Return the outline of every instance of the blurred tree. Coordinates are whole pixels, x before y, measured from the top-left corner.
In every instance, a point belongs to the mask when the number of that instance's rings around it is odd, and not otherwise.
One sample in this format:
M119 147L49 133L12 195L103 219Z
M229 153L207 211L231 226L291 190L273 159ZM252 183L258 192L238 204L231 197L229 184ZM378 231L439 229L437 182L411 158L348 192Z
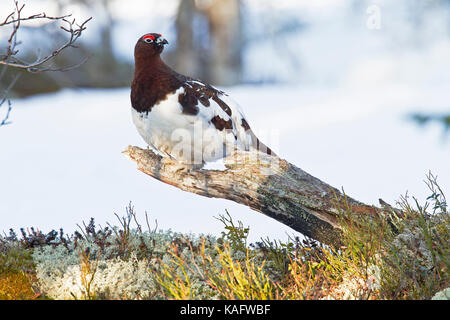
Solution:
M424 126L430 123L440 123L443 127L446 134L449 132L450 128L450 114L434 114L420 113L416 113L411 115L412 120L414 121L421 126Z
M67 6L73 4L84 7L88 12L96 12L96 19L99 24L99 47L102 54L103 61L110 62L115 61L113 48L112 41L112 31L114 27L115 23L111 11L111 6L112 0L98 0L94 1L90 0L54 0L57 1L60 14L63 14Z
M168 57L171 63L178 72L202 79L217 85L232 85L237 83L241 80L242 62L241 54L243 43L242 38L241 15L241 0L181 0L176 18L177 40L177 47L173 54Z
M60 76L57 80L63 83L64 87L112 88L129 86L132 76L132 65L125 61L119 60L114 53L112 33L115 23L111 8L112 0L99 0L95 1L87 0L55 0L58 6L60 14L64 14L70 6L75 5L94 16L96 21L97 33L95 37L97 41L93 47L83 43L79 46L81 50L90 55L90 59L87 65L72 72ZM65 79L60 77L65 75ZM64 57L68 59L73 57Z

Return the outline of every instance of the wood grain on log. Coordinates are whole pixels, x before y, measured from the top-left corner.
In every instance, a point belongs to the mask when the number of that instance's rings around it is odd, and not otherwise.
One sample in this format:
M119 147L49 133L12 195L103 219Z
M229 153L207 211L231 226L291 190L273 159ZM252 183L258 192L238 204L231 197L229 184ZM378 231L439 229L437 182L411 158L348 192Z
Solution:
M157 155L149 149L143 149L130 145L123 153L136 163L139 170L161 181L186 191L208 197L227 199L245 205L278 221L307 236L329 245L339 245L342 234L338 216L340 211L339 206L343 209L349 208L352 214L376 214L378 209L359 202L346 196L346 205L341 201L335 201L343 198L343 194L338 190L325 183L286 161L279 158L256 152L237 152L233 155L224 159L226 170L216 170L192 169Z

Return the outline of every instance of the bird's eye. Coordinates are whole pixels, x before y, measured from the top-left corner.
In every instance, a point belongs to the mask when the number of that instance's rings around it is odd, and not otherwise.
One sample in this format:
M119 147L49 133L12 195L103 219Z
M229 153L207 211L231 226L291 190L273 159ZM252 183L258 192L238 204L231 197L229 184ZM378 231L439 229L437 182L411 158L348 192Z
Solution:
M147 35L143 37L143 40L148 43L152 43L155 39L156 38L152 35Z

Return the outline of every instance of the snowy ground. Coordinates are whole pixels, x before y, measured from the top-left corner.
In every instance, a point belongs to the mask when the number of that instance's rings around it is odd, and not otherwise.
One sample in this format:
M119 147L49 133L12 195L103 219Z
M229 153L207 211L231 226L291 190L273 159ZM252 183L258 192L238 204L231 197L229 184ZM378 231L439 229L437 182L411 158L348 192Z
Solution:
M264 237L286 239L286 233L295 234L292 230L261 214L229 201L205 198L181 191L152 179L137 170L134 164L119 153L130 144L145 146L134 128L130 117L128 89L113 90L78 90L14 101L13 124L1 129L0 146L0 231L16 228L34 226L46 231L61 227L71 233L76 225L93 217L103 226L108 222L116 224L114 212L123 215L125 206L132 200L143 222L145 210L150 214L151 219L157 219L160 228L184 232L220 234L223 225L213 217L228 211L236 218L251 226L250 241ZM310 173L338 188L343 187L350 196L370 204L376 204L379 197L392 204L407 191L423 200L428 194L423 181L429 169L438 176L444 190L450 191L450 145L442 136L441 128L420 129L405 119L405 115L413 106L433 103L438 111L443 95L449 95L443 88L423 93L406 87L388 87L370 91L355 90L351 87L336 89L310 88L286 86L260 87L240 86L226 89L243 107L257 133L283 157Z

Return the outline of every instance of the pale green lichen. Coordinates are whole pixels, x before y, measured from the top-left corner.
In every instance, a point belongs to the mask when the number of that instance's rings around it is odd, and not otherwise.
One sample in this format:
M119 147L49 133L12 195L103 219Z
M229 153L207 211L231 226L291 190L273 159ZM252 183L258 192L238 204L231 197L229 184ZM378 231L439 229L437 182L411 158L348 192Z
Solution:
M450 300L450 287L436 293L432 298L432 300Z
M95 298L108 299L160 299L164 298L159 285L154 278L153 273L159 269L161 262L169 266L173 266L172 256L168 253L174 243L180 250L180 253L186 261L196 261L200 263L199 257L195 255L190 246L199 247L201 240L205 242L206 254L215 257L215 251L214 247L218 244L216 238L209 236L184 235L170 231L148 232L143 233L134 229L128 234L126 246L126 254L118 258L118 254L123 252L120 242L113 233L108 240L109 245L102 248L89 237L75 243L71 243L66 247L62 245L54 246L46 246L35 248L32 256L38 280L39 290L51 299L82 299L87 297L82 281L82 272L80 257L80 252L89 252L90 260L98 263L91 285L91 289L95 294ZM188 270L191 278L193 287L199 297L215 297L209 285L201 279L201 275L192 270ZM144 252L142 248L143 244L146 246Z
M93 278L91 289L97 298L112 299L136 299L151 298L155 296L155 284L148 269L148 261L144 260L139 261L134 258L126 261L117 258L115 259L98 261L98 268ZM70 265L66 269L64 273L52 274L50 277L45 270L45 266L38 264L37 273L42 288L50 298L57 299L81 299L85 298L85 286L82 285L81 268L79 264Z

